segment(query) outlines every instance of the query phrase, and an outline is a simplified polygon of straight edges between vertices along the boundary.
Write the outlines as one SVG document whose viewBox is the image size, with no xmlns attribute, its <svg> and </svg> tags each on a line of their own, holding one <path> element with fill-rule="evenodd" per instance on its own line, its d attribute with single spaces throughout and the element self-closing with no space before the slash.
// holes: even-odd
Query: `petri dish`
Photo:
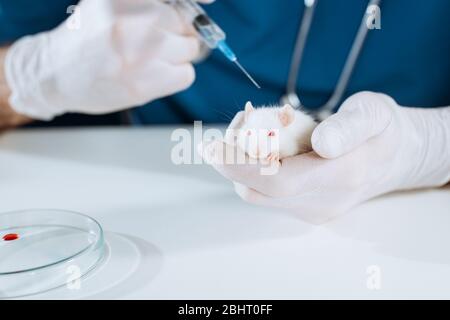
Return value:
<svg viewBox="0 0 450 320">
<path fill-rule="evenodd" d="M 99 223 L 90 217 L 76 212 L 48 209 L 33 209 L 13 212 L 0 213 L 0 299 L 19 297 L 44 292 L 64 285 L 76 289 L 81 278 L 96 267 L 103 255 L 104 251 L 104 240 L 103 231 Z"/>
</svg>

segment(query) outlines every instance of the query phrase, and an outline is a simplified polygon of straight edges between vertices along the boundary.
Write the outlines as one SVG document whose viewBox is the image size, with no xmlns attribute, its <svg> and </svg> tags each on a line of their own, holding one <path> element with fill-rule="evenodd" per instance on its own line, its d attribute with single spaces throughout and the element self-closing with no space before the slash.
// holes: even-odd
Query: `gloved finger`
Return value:
<svg viewBox="0 0 450 320">
<path fill-rule="evenodd" d="M 248 203 L 260 206 L 275 208 L 287 209 L 293 212 L 301 219 L 309 223 L 319 225 L 346 211 L 341 208 L 334 206 L 331 208 L 321 205 L 317 205 L 311 202 L 308 195 L 296 197 L 295 199 L 289 198 L 275 198 L 267 196 L 242 184 L 234 182 L 235 191 L 241 199 Z M 323 204 L 323 201 L 319 202 Z"/>
<path fill-rule="evenodd" d="M 302 185 L 302 182 L 307 180 L 308 174 L 306 170 L 304 174 L 296 174 L 293 186 L 293 176 L 291 172 L 282 164 L 278 166 L 269 166 L 263 165 L 255 160 L 249 158 L 239 147 L 230 145 L 221 141 L 215 141 L 202 146 L 201 154 L 205 161 L 213 166 L 221 175 L 230 180 L 240 183 L 261 193 L 273 197 L 281 197 L 294 195 L 299 190 L 297 186 Z M 300 168 L 302 162 L 301 155 L 297 162 L 300 162 Z"/>
<path fill-rule="evenodd" d="M 113 13 L 118 17 L 119 24 L 122 19 L 129 19 L 134 22 L 135 32 L 141 30 L 152 31 L 155 27 L 179 34 L 186 34 L 186 24 L 175 7 L 163 1 L 157 0 L 136 0 L 132 1 L 126 0 L 116 0 L 112 2 Z M 130 32 L 126 35 L 133 38 L 134 32 Z"/>
<path fill-rule="evenodd" d="M 183 36 L 163 31 L 165 35 L 163 42 L 159 48 L 157 56 L 166 61 L 173 64 L 181 64 L 188 63 L 196 59 L 200 54 L 200 43 L 197 37 L 189 36 Z"/>
<path fill-rule="evenodd" d="M 317 126 L 313 133 L 311 138 L 312 146 L 315 152 L 324 158 L 333 159 L 341 156 L 353 150 L 369 139 L 382 133 L 390 123 L 392 118 L 392 111 L 386 104 L 384 95 L 370 92 L 361 92 L 350 97 L 343 103 L 339 111 L 325 120 Z"/>
<path fill-rule="evenodd" d="M 249 203 L 262 206 L 273 207 L 285 208 L 287 203 L 281 198 L 277 198 L 269 197 L 255 190 L 250 188 L 243 184 L 237 182 L 233 182 L 235 191 L 241 199 Z"/>
<path fill-rule="evenodd" d="M 192 85 L 195 80 L 195 71 L 193 66 L 189 62 L 184 64 L 167 66 L 167 71 L 165 79 L 161 81 L 163 87 L 169 88 L 166 91 L 168 95 L 185 90 Z"/>
<path fill-rule="evenodd" d="M 163 29 L 153 26 L 145 21 L 145 17 L 122 17 L 115 27 L 113 35 L 115 48 L 127 64 L 143 64 L 154 59 L 163 60 L 173 64 L 182 64 L 192 61 L 198 57 L 200 53 L 200 42 L 196 37 L 190 36 L 185 36 Z"/>
<path fill-rule="evenodd" d="M 259 164 L 251 161 L 245 153 L 238 147 L 232 146 L 221 141 L 214 141 L 210 143 L 204 143 L 202 146 L 201 155 L 207 163 L 212 165 L 216 170 L 226 178 L 230 180 L 239 182 L 255 188 L 261 185 L 263 181 L 263 177 L 261 177 Z"/>
<path fill-rule="evenodd" d="M 142 103 L 145 103 L 149 101 L 148 95 L 152 96 L 156 92 L 158 93 L 158 97 L 164 97 L 187 89 L 195 81 L 195 71 L 192 65 L 187 63 L 185 64 L 174 65 L 160 61 L 161 62 L 155 63 L 155 62 L 148 66 L 143 66 L 137 72 L 132 74 L 133 78 L 126 82 L 132 83 L 134 89 L 143 99 Z M 148 85 L 148 79 L 156 74 L 160 74 L 161 76 L 158 81 L 153 83 L 150 89 Z"/>
</svg>

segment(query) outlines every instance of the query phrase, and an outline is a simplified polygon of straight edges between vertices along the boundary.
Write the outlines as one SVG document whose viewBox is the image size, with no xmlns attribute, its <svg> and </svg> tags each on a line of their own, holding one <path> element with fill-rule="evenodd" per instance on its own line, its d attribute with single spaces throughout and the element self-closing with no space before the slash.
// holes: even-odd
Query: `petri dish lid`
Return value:
<svg viewBox="0 0 450 320">
<path fill-rule="evenodd" d="M 0 213 L 0 299 L 16 297 L 39 293 L 55 288 L 66 285 L 76 288 L 76 281 L 93 269 L 102 258 L 104 250 L 104 242 L 103 231 L 98 222 L 88 216 L 78 213 L 69 211 L 48 209 L 33 209 L 13 212 Z"/>
</svg>

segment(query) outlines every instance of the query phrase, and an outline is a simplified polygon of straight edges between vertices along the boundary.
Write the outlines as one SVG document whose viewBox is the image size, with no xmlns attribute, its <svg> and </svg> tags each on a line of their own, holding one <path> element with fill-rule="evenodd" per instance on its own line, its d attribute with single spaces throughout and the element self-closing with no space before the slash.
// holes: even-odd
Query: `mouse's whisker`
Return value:
<svg viewBox="0 0 450 320">
<path fill-rule="evenodd" d="M 233 116 L 229 114 L 228 114 L 223 111 L 213 108 L 214 111 L 218 114 L 222 116 L 222 119 L 224 116 L 224 120 L 231 121 L 233 118 Z"/>
<path fill-rule="evenodd" d="M 234 114 L 230 111 L 221 110 L 213 108 L 212 108 L 214 111 L 221 115 L 225 116 L 225 120 L 231 121 L 232 119 L 233 121 L 234 115 Z"/>
</svg>

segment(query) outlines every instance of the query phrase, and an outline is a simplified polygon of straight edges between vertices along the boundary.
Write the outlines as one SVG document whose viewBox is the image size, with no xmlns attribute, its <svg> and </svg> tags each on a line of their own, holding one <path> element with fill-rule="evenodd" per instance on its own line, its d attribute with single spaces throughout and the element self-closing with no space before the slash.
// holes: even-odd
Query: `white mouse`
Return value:
<svg viewBox="0 0 450 320">
<path fill-rule="evenodd" d="M 311 136 L 314 129 L 317 125 L 316 121 L 309 115 L 302 111 L 296 110 L 288 104 L 282 106 L 264 107 L 254 108 L 251 102 L 247 102 L 245 106 L 245 112 L 244 121 L 237 135 L 237 145 L 252 158 L 270 162 L 274 161 L 278 161 L 284 158 L 311 151 Z"/>
</svg>

